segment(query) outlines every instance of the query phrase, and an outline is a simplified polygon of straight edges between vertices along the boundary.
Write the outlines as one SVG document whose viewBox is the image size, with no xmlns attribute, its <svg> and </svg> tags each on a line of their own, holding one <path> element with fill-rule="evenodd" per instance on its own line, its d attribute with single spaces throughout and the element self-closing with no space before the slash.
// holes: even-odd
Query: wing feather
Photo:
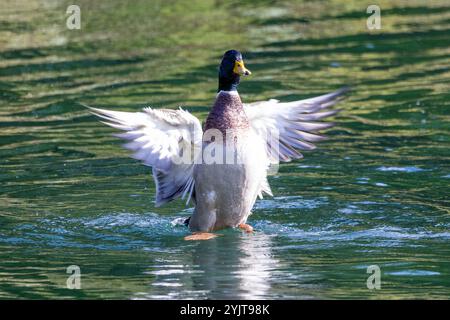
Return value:
<svg viewBox="0 0 450 320">
<path fill-rule="evenodd" d="M 325 118 L 336 114 L 339 110 L 325 110 L 340 101 L 345 93 L 350 89 L 343 88 L 334 92 L 311 98 L 297 101 L 287 102 L 280 102 L 279 100 L 271 99 L 267 101 L 261 101 L 244 105 L 244 109 L 248 117 L 253 130 L 263 139 L 267 142 L 267 155 L 271 164 L 281 161 L 289 161 L 303 157 L 299 150 L 312 150 L 316 148 L 313 143 L 326 139 L 317 133 L 322 130 L 332 127 L 335 124 L 327 122 L 317 122 Z"/>
<path fill-rule="evenodd" d="M 178 161 L 188 147 L 193 155 L 198 154 L 199 147 L 201 149 L 202 129 L 199 120 L 188 112 L 181 109 L 177 110 L 167 109 L 153 109 L 148 107 L 139 112 L 129 112 L 115 111 L 89 107 L 92 113 L 102 119 L 102 123 L 126 132 L 113 135 L 127 141 L 123 147 L 133 152 L 132 157 L 151 167 L 156 186 L 156 205 L 159 206 L 178 197 L 191 199 L 194 188 L 193 170 L 194 164 L 194 157 L 182 162 Z"/>
</svg>

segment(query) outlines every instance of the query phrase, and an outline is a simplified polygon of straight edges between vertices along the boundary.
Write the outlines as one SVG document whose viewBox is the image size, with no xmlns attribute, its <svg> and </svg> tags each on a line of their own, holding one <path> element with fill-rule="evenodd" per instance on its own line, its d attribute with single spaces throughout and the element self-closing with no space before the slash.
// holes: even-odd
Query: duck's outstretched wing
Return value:
<svg viewBox="0 0 450 320">
<path fill-rule="evenodd" d="M 156 188 L 156 207 L 179 197 L 188 197 L 187 202 L 191 199 L 194 188 L 193 172 L 194 162 L 194 157 L 201 148 L 202 130 L 199 120 L 188 112 L 183 110 L 161 109 L 144 108 L 141 112 L 129 112 L 113 111 L 89 107 L 92 113 L 107 121 L 101 121 L 112 127 L 126 132 L 114 136 L 130 141 L 123 146 L 134 153 L 132 157 L 141 161 L 146 165 L 152 167 Z M 192 156 L 185 157 L 188 150 Z"/>
<path fill-rule="evenodd" d="M 318 131 L 328 128 L 334 125 L 333 123 L 318 122 L 316 121 L 335 114 L 340 110 L 328 110 L 326 109 L 335 104 L 349 89 L 343 88 L 334 92 L 320 96 L 303 100 L 282 103 L 274 99 L 244 105 L 244 109 L 249 119 L 252 128 L 260 137 L 266 141 L 266 147 L 268 159 L 272 165 L 281 161 L 286 162 L 304 157 L 298 150 L 310 150 L 315 149 L 314 143 L 322 140 L 325 138 L 317 134 Z"/>
</svg>

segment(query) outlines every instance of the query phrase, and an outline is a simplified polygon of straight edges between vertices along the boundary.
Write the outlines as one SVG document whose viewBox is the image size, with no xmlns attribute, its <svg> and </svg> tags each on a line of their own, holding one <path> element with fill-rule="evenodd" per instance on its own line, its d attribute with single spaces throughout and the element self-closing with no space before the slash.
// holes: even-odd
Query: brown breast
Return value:
<svg viewBox="0 0 450 320">
<path fill-rule="evenodd" d="M 250 126 L 249 121 L 245 113 L 242 102 L 237 92 L 232 93 L 223 91 L 221 91 L 217 96 L 216 100 L 212 109 L 207 118 L 204 129 L 205 131 L 209 129 L 219 129 L 224 135 L 227 129 L 248 129 Z"/>
</svg>

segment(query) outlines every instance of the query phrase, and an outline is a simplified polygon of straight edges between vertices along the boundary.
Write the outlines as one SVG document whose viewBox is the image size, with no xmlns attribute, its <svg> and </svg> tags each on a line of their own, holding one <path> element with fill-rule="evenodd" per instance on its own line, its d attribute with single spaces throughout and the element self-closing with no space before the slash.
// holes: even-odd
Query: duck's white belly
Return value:
<svg viewBox="0 0 450 320">
<path fill-rule="evenodd" d="M 223 149 L 228 155 L 235 153 L 237 157 L 229 157 L 234 160 L 224 164 L 216 163 L 210 164 L 204 163 L 196 165 L 194 169 L 196 209 L 189 223 L 190 231 L 211 231 L 229 227 L 234 227 L 245 222 L 261 189 L 261 183 L 265 179 L 267 166 L 267 159 L 263 140 L 256 135 L 252 130 L 247 130 L 239 135 L 238 141 Z M 205 155 L 213 148 L 218 148 L 223 146 L 215 145 L 214 147 L 210 144 L 208 149 L 203 151 Z"/>
</svg>

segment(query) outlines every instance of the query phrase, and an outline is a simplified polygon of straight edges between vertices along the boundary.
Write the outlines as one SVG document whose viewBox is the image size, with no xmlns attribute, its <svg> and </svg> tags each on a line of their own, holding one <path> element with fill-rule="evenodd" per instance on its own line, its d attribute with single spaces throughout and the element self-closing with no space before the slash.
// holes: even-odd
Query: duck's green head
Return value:
<svg viewBox="0 0 450 320">
<path fill-rule="evenodd" d="M 224 55 L 221 62 L 219 70 L 219 86 L 218 91 L 236 91 L 240 80 L 240 76 L 246 76 L 252 74 L 245 66 L 242 58 L 242 54 L 236 50 L 228 50 Z"/>
</svg>

